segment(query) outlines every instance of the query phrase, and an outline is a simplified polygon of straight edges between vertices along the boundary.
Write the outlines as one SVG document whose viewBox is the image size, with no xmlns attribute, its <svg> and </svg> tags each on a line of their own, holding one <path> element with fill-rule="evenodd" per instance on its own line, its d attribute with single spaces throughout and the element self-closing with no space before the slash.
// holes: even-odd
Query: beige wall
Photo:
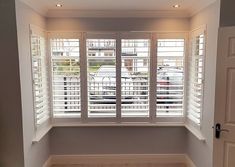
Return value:
<svg viewBox="0 0 235 167">
<path fill-rule="evenodd" d="M 189 20 L 187 19 L 149 19 L 123 18 L 120 19 L 116 18 L 112 19 L 108 18 L 86 18 L 88 19 L 83 18 L 79 19 L 73 18 L 48 18 L 47 21 L 47 29 L 50 31 L 104 31 L 188 31 L 189 29 Z"/>
<path fill-rule="evenodd" d="M 202 120 L 202 130 L 201 128 L 203 134 L 206 138 L 206 142 L 201 142 L 196 139 L 191 133 L 188 133 L 188 152 L 189 156 L 193 159 L 197 166 L 198 167 L 212 167 L 212 162 L 213 140 L 213 131 L 212 127 L 214 123 L 214 111 L 215 89 L 216 68 L 217 46 L 218 31 L 219 25 L 220 5 L 220 1 L 218 0 L 216 2 L 200 12 L 196 15 L 191 18 L 190 23 L 190 29 L 193 30 L 198 27 L 202 25 L 207 25 L 206 53 L 205 68 L 205 75 L 204 98 L 204 102 Z"/>
<path fill-rule="evenodd" d="M 20 77 L 21 85 L 22 109 L 23 123 L 24 147 L 25 163 L 25 167 L 42 167 L 42 164 L 48 159 L 50 150 L 49 141 L 49 135 L 44 136 L 44 137 L 39 143 L 31 144 L 34 137 L 34 115 L 33 104 L 32 85 L 31 64 L 30 47 L 30 43 L 29 24 L 33 24 L 42 28 L 46 28 L 46 19 L 36 13 L 30 8 L 17 0 L 16 3 L 17 22 L 18 42 L 19 51 Z"/>
<path fill-rule="evenodd" d="M 54 128 L 53 129 L 50 134 L 51 140 L 51 153 L 56 155 L 97 154 L 182 154 L 186 152 L 186 129 L 177 127 L 111 127 L 76 127 L 72 128 L 66 127 Z"/>
<path fill-rule="evenodd" d="M 24 167 L 23 142 L 22 119 L 21 104 L 20 87 L 19 64 L 18 56 L 17 37 L 16 19 L 15 10 L 15 0 L 0 0 L 0 23 L 0 55 L 1 59 L 0 64 L 0 76 L 1 80 L 0 85 L 0 167 Z"/>
</svg>

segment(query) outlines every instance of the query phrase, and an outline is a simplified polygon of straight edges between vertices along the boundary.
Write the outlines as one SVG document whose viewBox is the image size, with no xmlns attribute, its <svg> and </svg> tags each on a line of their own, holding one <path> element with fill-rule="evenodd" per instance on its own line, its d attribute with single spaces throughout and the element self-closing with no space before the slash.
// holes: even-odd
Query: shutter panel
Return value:
<svg viewBox="0 0 235 167">
<path fill-rule="evenodd" d="M 32 68 L 33 86 L 34 104 L 35 116 L 35 120 L 36 126 L 40 126 L 50 118 L 49 107 L 49 103 L 48 105 L 49 100 L 48 93 L 48 80 L 46 68 L 47 68 L 46 55 L 46 41 L 43 30 L 38 30 L 38 28 L 34 29 L 31 25 L 31 39 L 30 37 L 31 45 L 31 52 Z"/>
<path fill-rule="evenodd" d="M 178 116 L 183 116 L 184 102 L 184 55 L 185 55 L 184 51 L 185 43 L 184 39 L 158 39 L 157 42 L 157 71 L 156 69 L 157 75 L 157 90 L 156 94 L 157 98 L 157 116 L 171 117 Z"/>
<path fill-rule="evenodd" d="M 54 117 L 62 117 L 62 118 L 66 117 L 70 118 L 71 117 L 81 117 L 80 89 L 80 48 L 79 39 L 73 38 L 55 38 L 51 40 L 51 56 L 52 76 L 53 108 Z"/>
<path fill-rule="evenodd" d="M 150 39 L 122 39 L 122 53 L 121 58 L 122 62 L 121 69 L 121 103 L 121 109 L 122 117 L 149 117 L 149 74 L 150 62 L 149 64 L 150 58 Z"/>
<path fill-rule="evenodd" d="M 188 119 L 189 119 L 198 125 L 200 125 L 201 121 L 201 116 L 203 100 L 203 90 L 204 70 L 204 66 L 205 46 L 205 37 L 204 33 L 200 33 L 199 35 L 193 35 L 192 40 L 192 54 L 190 55 L 189 62 L 189 76 L 188 97 L 188 102 L 187 115 Z"/>
<path fill-rule="evenodd" d="M 88 89 L 88 117 L 116 117 L 116 39 L 87 39 L 87 49 L 88 77 L 88 81 L 87 85 Z"/>
</svg>

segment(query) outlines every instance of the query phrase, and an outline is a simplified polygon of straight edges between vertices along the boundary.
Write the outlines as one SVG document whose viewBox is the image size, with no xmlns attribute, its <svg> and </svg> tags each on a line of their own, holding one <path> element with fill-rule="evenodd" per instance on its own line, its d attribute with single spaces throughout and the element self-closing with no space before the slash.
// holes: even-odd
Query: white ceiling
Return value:
<svg viewBox="0 0 235 167">
<path fill-rule="evenodd" d="M 139 11 L 139 15 L 144 14 L 142 15 L 150 16 L 149 12 L 152 12 L 152 15 L 156 15 L 160 12 L 168 13 L 166 12 L 180 13 L 181 17 L 184 13 L 186 17 L 192 15 L 207 6 L 217 0 L 20 0 L 27 4 L 33 8 L 37 11 L 44 15 L 53 16 L 57 13 L 66 12 L 76 11 L 80 12 L 81 16 L 85 15 L 90 12 L 95 14 L 102 11 L 101 15 L 105 15 L 109 13 L 111 14 L 106 17 L 110 17 L 112 12 L 114 12 L 117 17 L 120 12 L 120 16 L 124 16 L 126 11 L 127 15 L 133 14 Z M 180 8 L 176 9 L 172 7 L 175 4 L 180 4 L 181 6 Z M 64 6 L 62 8 L 58 8 L 55 6 L 58 2 Z"/>
</svg>

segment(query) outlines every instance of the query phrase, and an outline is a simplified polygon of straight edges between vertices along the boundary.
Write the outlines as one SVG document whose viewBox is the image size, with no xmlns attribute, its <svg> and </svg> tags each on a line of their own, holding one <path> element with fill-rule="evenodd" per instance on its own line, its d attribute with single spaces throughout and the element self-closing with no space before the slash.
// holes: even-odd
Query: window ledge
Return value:
<svg viewBox="0 0 235 167">
<path fill-rule="evenodd" d="M 140 122 L 132 123 L 101 123 L 74 123 L 70 122 L 72 123 L 57 123 L 53 124 L 53 127 L 156 127 L 161 126 L 165 127 L 170 126 L 168 127 L 176 126 L 181 127 L 179 126 L 184 126 L 184 123 L 173 123 L 175 122 L 169 123 L 138 123 Z"/>
<path fill-rule="evenodd" d="M 192 133 L 197 139 L 201 141 L 205 141 L 206 139 L 200 131 L 201 130 L 199 130 L 192 126 L 184 123 L 183 122 L 179 123 L 175 122 L 170 122 L 146 123 L 137 122 L 133 123 L 117 123 L 111 122 L 103 123 L 105 122 L 99 123 L 88 123 L 70 122 L 68 123 L 55 123 L 52 125 L 48 125 L 41 127 L 43 128 L 38 129 L 32 141 L 33 143 L 37 143 L 54 127 L 184 127 Z"/>
<path fill-rule="evenodd" d="M 196 138 L 197 136 L 197 139 L 204 142 L 205 140 L 206 142 L 206 139 L 202 133 L 201 131 L 190 125 L 186 124 L 185 123 L 185 128 L 191 132 Z"/>
<path fill-rule="evenodd" d="M 33 144 L 36 143 L 40 142 L 40 140 L 54 127 L 50 125 L 46 125 L 48 126 L 45 126 L 41 128 L 36 131 L 35 136 L 32 141 Z"/>
</svg>

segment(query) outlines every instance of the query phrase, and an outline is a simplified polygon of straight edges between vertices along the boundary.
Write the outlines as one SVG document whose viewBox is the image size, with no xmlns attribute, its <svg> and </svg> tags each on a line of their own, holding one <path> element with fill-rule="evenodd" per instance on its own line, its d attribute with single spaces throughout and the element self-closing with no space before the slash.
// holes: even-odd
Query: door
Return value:
<svg viewBox="0 0 235 167">
<path fill-rule="evenodd" d="M 235 27 L 229 27 L 225 28 L 221 28 L 219 32 L 218 52 L 217 61 L 216 93 L 215 110 L 215 124 L 214 129 L 217 133 L 217 137 L 214 137 L 214 148 L 213 163 L 214 163 L 213 167 L 235 167 Z"/>
</svg>

